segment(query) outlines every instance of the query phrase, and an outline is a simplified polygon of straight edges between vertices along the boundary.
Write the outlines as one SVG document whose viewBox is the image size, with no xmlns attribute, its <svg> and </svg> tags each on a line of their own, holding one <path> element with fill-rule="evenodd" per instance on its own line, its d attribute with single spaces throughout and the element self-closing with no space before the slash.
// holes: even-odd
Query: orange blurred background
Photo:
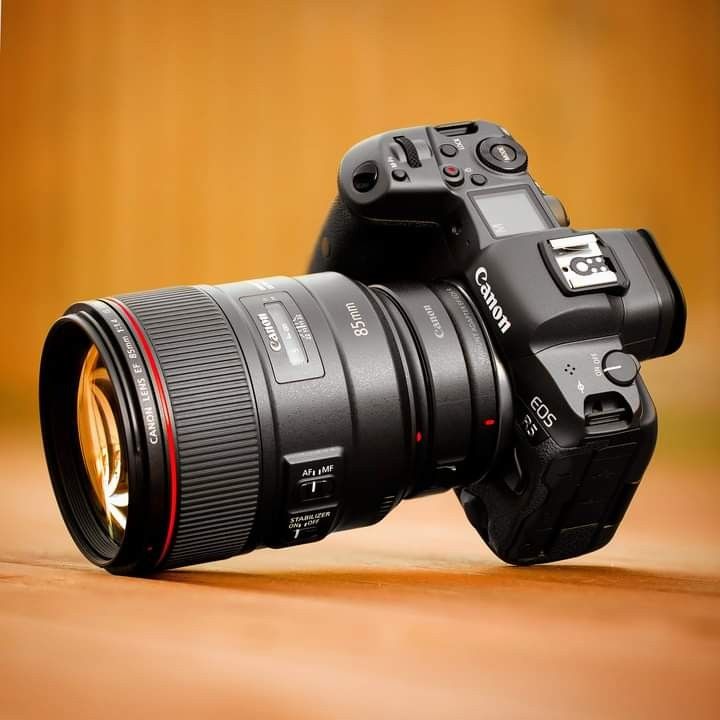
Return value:
<svg viewBox="0 0 720 720">
<path fill-rule="evenodd" d="M 720 0 L 509 0 L 505 2 L 414 0 L 1 0 L 0 77 L 0 717 L 167 717 L 358 718 L 635 718 L 720 718 L 720 486 L 718 433 L 720 322 Z M 520 570 L 501 566 L 464 518 L 452 493 L 401 505 L 384 523 L 283 552 L 261 552 L 149 580 L 111 577 L 84 561 L 61 522 L 42 460 L 36 409 L 39 355 L 47 327 L 75 300 L 182 283 L 216 283 L 281 273 L 302 274 L 331 200 L 341 154 L 362 138 L 392 128 L 475 118 L 501 122 L 528 150 L 533 177 L 564 202 L 576 228 L 649 227 L 686 292 L 689 309 L 688 339 L 678 354 L 645 364 L 642 372 L 659 409 L 660 441 L 653 462 L 619 534 L 606 550 L 571 562 Z"/>
<path fill-rule="evenodd" d="M 715 355 L 718 351 L 720 184 L 720 6 L 719 2 L 524 0 L 510 3 L 430 2 L 338 2 L 56 1 L 4 0 L 0 57 L 0 237 L 2 244 L 0 304 L 4 352 L 0 354 L 0 415 L 4 427 L 35 426 L 36 380 L 40 348 L 48 325 L 73 300 L 179 283 L 219 282 L 278 273 L 301 274 L 335 189 L 335 170 L 343 152 L 361 138 L 393 127 L 479 117 L 503 123 L 529 150 L 531 171 L 548 191 L 562 198 L 576 227 L 651 227 L 687 294 L 690 322 L 687 343 L 677 356 L 648 364 L 644 373 L 661 412 L 661 457 L 674 454 L 687 461 L 717 459 L 714 428 L 718 394 Z"/>
</svg>

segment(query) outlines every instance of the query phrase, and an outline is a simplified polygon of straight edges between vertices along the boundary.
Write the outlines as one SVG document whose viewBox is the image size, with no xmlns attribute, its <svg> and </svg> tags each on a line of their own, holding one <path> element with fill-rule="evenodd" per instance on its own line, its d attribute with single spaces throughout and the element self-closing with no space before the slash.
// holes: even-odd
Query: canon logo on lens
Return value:
<svg viewBox="0 0 720 720">
<path fill-rule="evenodd" d="M 266 334 L 269 340 L 269 346 L 273 351 L 278 352 L 282 350 L 282 346 L 274 324 L 267 314 L 263 312 L 258 314 L 258 319 Z"/>
<path fill-rule="evenodd" d="M 442 326 L 437 316 L 437 314 L 434 310 L 431 305 L 425 305 L 423 309 L 424 309 L 428 317 L 433 328 L 433 333 L 438 339 L 442 339 L 445 334 Z"/>
</svg>

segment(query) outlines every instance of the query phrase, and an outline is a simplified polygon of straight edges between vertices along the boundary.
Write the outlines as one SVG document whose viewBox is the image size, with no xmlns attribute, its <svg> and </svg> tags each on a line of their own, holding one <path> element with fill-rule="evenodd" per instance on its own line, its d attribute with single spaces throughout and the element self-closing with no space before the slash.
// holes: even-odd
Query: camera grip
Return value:
<svg viewBox="0 0 720 720">
<path fill-rule="evenodd" d="M 446 266 L 448 253 L 439 224 L 429 222 L 365 218 L 353 213 L 343 201 L 341 196 L 337 196 L 332 203 L 312 254 L 309 269 L 310 273 L 330 271 L 339 272 L 367 284 L 412 278 L 418 280 L 431 280 L 438 276 L 438 270 Z"/>
<path fill-rule="evenodd" d="M 561 447 L 549 436 L 535 446 L 530 443 L 521 428 L 517 426 L 515 451 L 486 477 L 470 486 L 456 491 L 469 520 L 498 557 L 511 564 L 526 565 L 549 562 L 575 557 L 602 547 L 612 538 L 633 496 L 653 452 L 657 431 L 657 422 L 653 404 L 640 378 L 637 382 L 643 409 L 638 426 L 573 448 Z"/>
</svg>

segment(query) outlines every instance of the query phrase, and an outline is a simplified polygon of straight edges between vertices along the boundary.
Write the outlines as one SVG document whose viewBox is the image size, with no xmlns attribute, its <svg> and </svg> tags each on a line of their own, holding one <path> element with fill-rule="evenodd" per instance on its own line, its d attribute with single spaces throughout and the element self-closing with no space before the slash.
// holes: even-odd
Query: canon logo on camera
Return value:
<svg viewBox="0 0 720 720">
<path fill-rule="evenodd" d="M 490 284 L 487 282 L 488 278 L 487 270 L 484 266 L 480 266 L 476 271 L 475 276 L 475 281 L 480 289 L 480 293 L 484 299 L 492 317 L 496 322 L 500 330 L 504 334 L 509 330 L 512 324 L 509 319 L 504 313 L 502 306 L 499 304 Z"/>
</svg>

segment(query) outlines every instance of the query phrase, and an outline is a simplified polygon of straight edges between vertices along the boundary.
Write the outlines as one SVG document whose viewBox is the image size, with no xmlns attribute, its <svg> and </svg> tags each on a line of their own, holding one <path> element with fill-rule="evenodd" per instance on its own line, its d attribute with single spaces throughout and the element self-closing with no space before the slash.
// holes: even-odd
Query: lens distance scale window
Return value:
<svg viewBox="0 0 720 720">
<path fill-rule="evenodd" d="M 241 298 L 241 302 L 249 312 L 261 337 L 271 364 L 275 378 L 278 383 L 285 383 L 322 377 L 324 370 L 317 346 L 304 315 L 290 295 L 285 292 L 277 292 L 270 294 L 253 296 Z"/>
</svg>

